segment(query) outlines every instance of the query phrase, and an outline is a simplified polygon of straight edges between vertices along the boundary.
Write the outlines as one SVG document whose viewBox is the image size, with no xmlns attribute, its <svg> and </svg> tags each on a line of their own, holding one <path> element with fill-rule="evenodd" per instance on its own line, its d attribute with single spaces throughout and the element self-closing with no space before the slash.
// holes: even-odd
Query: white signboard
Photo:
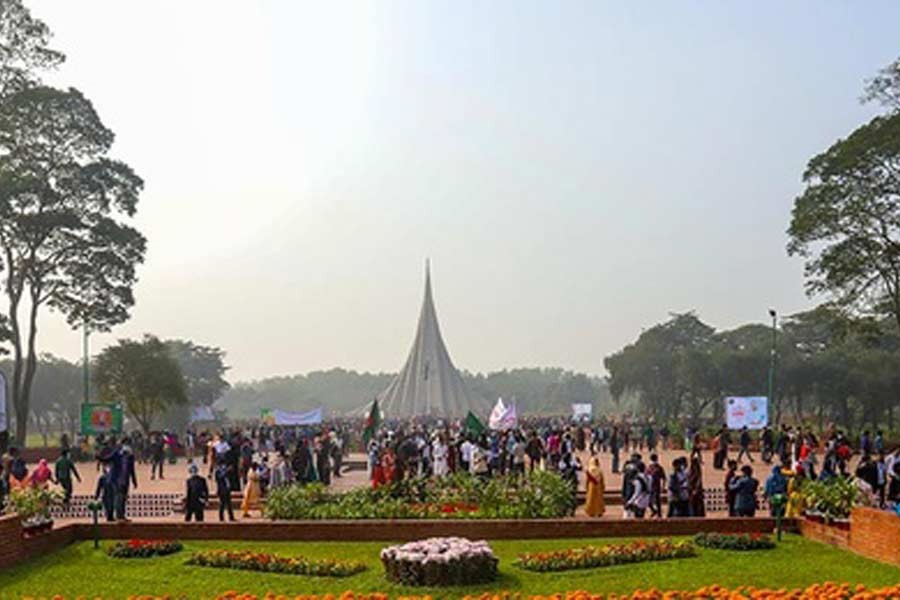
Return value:
<svg viewBox="0 0 900 600">
<path fill-rule="evenodd" d="M 273 419 L 273 424 L 280 426 L 299 426 L 314 425 L 322 423 L 322 408 L 320 407 L 305 413 L 300 413 L 285 411 L 279 409 L 275 409 L 271 412 Z"/>
<path fill-rule="evenodd" d="M 0 371 L 0 432 L 6 431 L 8 428 L 8 424 L 6 403 L 7 395 L 7 383 L 4 374 Z"/>
<path fill-rule="evenodd" d="M 590 420 L 592 417 L 592 412 L 593 406 L 589 403 L 573 403 L 572 408 L 573 420 L 576 421 Z"/>
<path fill-rule="evenodd" d="M 746 426 L 749 429 L 761 429 L 768 424 L 768 401 L 767 397 L 727 397 L 725 400 L 726 422 L 729 429 L 740 429 Z"/>
<path fill-rule="evenodd" d="M 190 423 L 206 421 L 214 421 L 216 418 L 211 406 L 197 406 L 192 409 L 190 420 Z"/>
</svg>

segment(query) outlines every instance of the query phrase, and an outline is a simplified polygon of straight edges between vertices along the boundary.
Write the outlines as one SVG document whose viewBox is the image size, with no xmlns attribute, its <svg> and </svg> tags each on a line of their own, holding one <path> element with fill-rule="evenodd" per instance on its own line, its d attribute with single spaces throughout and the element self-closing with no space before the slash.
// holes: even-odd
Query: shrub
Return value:
<svg viewBox="0 0 900 600">
<path fill-rule="evenodd" d="M 483 541 L 475 542 L 462 538 L 432 538 L 429 539 L 386 548 L 381 551 L 381 558 L 388 580 L 395 583 L 413 586 L 447 586 L 490 582 L 496 578 L 498 561 L 489 545 Z"/>
<path fill-rule="evenodd" d="M 345 577 L 354 575 L 365 570 L 366 566 L 361 562 L 336 559 L 311 559 L 301 556 L 287 557 L 264 553 L 258 553 L 249 551 L 208 550 L 195 553 L 185 564 L 197 566 L 234 569 L 286 574 L 331 577 Z"/>
<path fill-rule="evenodd" d="M 767 535 L 756 533 L 746 534 L 724 533 L 701 533 L 694 536 L 694 542 L 701 547 L 727 550 L 744 551 L 775 548 L 775 544 L 771 537 Z"/>
<path fill-rule="evenodd" d="M 179 541 L 155 540 L 132 539 L 125 542 L 118 542 L 107 548 L 107 554 L 112 557 L 117 558 L 147 558 L 172 554 L 181 551 L 183 547 Z"/>
<path fill-rule="evenodd" d="M 498 477 L 485 481 L 462 473 L 436 480 L 415 479 L 377 488 L 362 488 L 340 493 L 334 492 L 319 484 L 285 486 L 272 490 L 267 498 L 265 509 L 266 516 L 272 519 L 366 519 L 513 518 L 554 518 L 571 514 L 574 507 L 571 489 L 556 473 L 537 472 L 527 476 Z"/>
<path fill-rule="evenodd" d="M 547 572 L 594 568 L 649 561 L 657 561 L 696 556 L 695 547 L 688 541 L 677 542 L 667 539 L 656 541 L 638 541 L 621 545 L 589 546 L 580 548 L 549 552 L 524 553 L 519 555 L 514 564 L 522 569 L 540 572 Z"/>
<path fill-rule="evenodd" d="M 853 479 L 842 477 L 835 477 L 824 481 L 804 481 L 800 490 L 806 506 L 812 511 L 823 515 L 826 521 L 848 518 L 851 510 L 860 497 L 860 491 Z"/>
</svg>

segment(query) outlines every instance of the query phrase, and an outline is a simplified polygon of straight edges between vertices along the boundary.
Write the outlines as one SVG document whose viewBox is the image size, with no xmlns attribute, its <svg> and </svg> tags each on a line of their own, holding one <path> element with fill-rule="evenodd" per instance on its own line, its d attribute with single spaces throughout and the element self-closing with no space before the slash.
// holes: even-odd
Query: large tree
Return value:
<svg viewBox="0 0 900 600">
<path fill-rule="evenodd" d="M 857 314 L 889 315 L 900 326 L 900 110 L 876 117 L 810 160 L 803 177 L 807 187 L 795 201 L 789 228 L 788 253 L 804 257 L 808 294 L 826 294 L 839 306 Z M 870 84 L 869 95 L 889 106 L 898 96 L 898 74 L 895 66 Z"/>
<path fill-rule="evenodd" d="M 45 87 L 30 87 L 13 95 L 0 106 L 0 253 L 5 268 L 3 285 L 9 303 L 10 343 L 13 351 L 14 367 L 11 379 L 11 395 L 16 416 L 16 440 L 22 444 L 25 439 L 31 390 L 37 364 L 38 313 L 46 305 L 62 314 L 73 328 L 84 325 L 95 331 L 104 331 L 127 319 L 133 302 L 132 287 L 136 279 L 135 266 L 143 260 L 146 245 L 143 236 L 126 221 L 134 215 L 143 182 L 126 164 L 106 157 L 115 136 L 100 120 L 91 103 L 77 90 L 62 91 Z"/>
<path fill-rule="evenodd" d="M 167 345 L 156 337 L 147 334 L 141 341 L 121 340 L 115 345 L 105 349 L 97 356 L 94 367 L 95 378 L 98 388 L 99 398 L 102 402 L 121 403 L 127 416 L 137 422 L 145 433 L 151 432 L 154 423 L 170 409 L 188 403 L 188 392 L 186 382 L 177 362 L 171 354 Z"/>
</svg>

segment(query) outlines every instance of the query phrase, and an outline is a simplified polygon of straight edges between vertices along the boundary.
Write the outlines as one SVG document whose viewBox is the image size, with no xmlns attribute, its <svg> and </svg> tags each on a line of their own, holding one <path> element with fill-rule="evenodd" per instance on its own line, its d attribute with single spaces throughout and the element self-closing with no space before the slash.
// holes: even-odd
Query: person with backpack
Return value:
<svg viewBox="0 0 900 600">
<path fill-rule="evenodd" d="M 788 488 L 788 481 L 782 472 L 781 467 L 774 466 L 770 475 L 766 481 L 764 489 L 764 494 L 769 503 L 770 510 L 771 517 L 784 516 L 785 508 L 785 501 L 787 500 Z M 777 496 L 782 496 L 783 500 L 780 505 L 776 506 L 777 502 L 772 500 Z"/>
<path fill-rule="evenodd" d="M 645 473 L 645 466 L 640 460 L 632 465 L 634 472 L 631 482 L 632 494 L 626 504 L 626 512 L 636 519 L 643 519 L 646 510 L 650 503 L 650 485 Z"/>
</svg>

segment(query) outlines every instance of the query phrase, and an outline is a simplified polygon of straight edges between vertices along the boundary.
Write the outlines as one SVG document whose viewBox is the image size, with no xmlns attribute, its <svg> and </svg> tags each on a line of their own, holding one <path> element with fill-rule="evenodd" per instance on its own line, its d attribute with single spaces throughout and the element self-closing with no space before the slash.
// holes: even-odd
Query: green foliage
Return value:
<svg viewBox="0 0 900 600">
<path fill-rule="evenodd" d="M 803 496 L 806 505 L 813 512 L 823 515 L 827 521 L 838 519 L 848 519 L 852 509 L 860 499 L 860 490 L 851 478 L 836 477 L 822 481 L 805 481 L 800 491 Z"/>
<path fill-rule="evenodd" d="M 167 346 L 157 338 L 147 334 L 141 341 L 120 340 L 117 345 L 108 347 L 97 357 L 94 368 L 95 380 L 99 389 L 99 397 L 102 402 L 121 402 L 128 416 L 136 420 L 145 432 L 149 432 L 155 419 L 173 406 L 182 405 L 187 402 L 187 390 L 185 380 L 177 363 L 170 354 Z"/>
<path fill-rule="evenodd" d="M 4 512 L 18 514 L 22 522 L 43 522 L 49 520 L 52 507 L 62 503 L 63 496 L 61 492 L 42 487 L 28 486 L 24 488 L 10 490 Z"/>
<path fill-rule="evenodd" d="M 775 549 L 775 544 L 771 536 L 760 534 L 732 533 L 702 533 L 694 536 L 694 542 L 699 546 L 706 548 L 741 551 L 745 551 L 765 549 Z"/>
<path fill-rule="evenodd" d="M 270 491 L 265 506 L 266 517 L 273 519 L 400 519 L 423 518 L 553 518 L 570 514 L 573 508 L 571 489 L 556 473 L 537 472 L 525 477 L 499 477 L 484 481 L 466 474 L 460 474 L 438 480 L 413 479 L 375 489 L 363 488 L 337 493 L 319 484 L 286 486 Z"/>
<path fill-rule="evenodd" d="M 106 552 L 110 557 L 117 558 L 150 558 L 158 556 L 164 556 L 179 552 L 183 549 L 183 545 L 177 540 L 172 541 L 166 540 L 152 540 L 131 539 L 131 540 L 118 542 L 107 548 Z"/>
</svg>

